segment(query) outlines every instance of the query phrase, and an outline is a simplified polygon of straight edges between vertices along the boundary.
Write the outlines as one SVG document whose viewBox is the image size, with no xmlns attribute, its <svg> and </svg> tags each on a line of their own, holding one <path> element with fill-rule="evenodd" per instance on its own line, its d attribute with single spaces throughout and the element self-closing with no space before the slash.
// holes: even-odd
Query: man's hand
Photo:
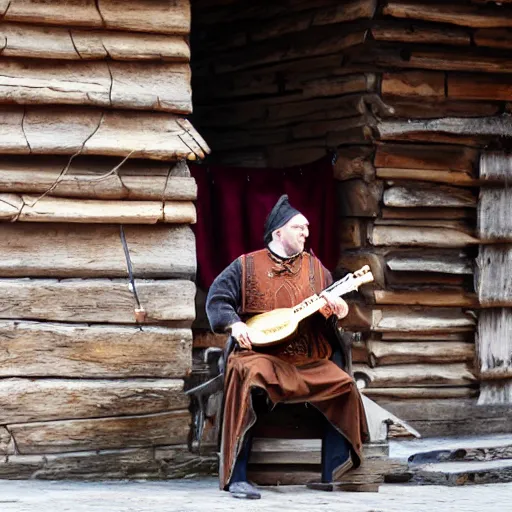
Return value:
<svg viewBox="0 0 512 512">
<path fill-rule="evenodd" d="M 251 329 L 243 322 L 236 322 L 230 326 L 231 333 L 233 337 L 237 340 L 240 346 L 245 349 L 250 350 L 252 347 L 251 341 L 250 334 Z"/>
<path fill-rule="evenodd" d="M 349 309 L 348 304 L 340 297 L 333 295 L 328 292 L 322 292 L 319 296 L 325 299 L 327 303 L 320 311 L 326 318 L 333 314 L 335 314 L 339 320 L 340 319 L 344 318 L 348 315 Z"/>
</svg>

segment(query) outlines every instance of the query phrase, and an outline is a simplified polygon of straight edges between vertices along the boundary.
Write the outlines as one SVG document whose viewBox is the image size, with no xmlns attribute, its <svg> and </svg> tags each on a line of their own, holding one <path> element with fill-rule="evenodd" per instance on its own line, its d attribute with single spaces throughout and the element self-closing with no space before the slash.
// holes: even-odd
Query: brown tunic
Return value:
<svg viewBox="0 0 512 512">
<path fill-rule="evenodd" d="M 366 419 L 360 395 L 352 378 L 329 359 L 332 354 L 331 346 L 322 332 L 323 318 L 314 315 L 301 323 L 296 333 L 282 344 L 267 349 L 233 352 L 229 358 L 225 378 L 225 402 L 222 432 L 220 475 L 220 486 L 223 490 L 229 483 L 236 459 L 242 447 L 245 435 L 257 418 L 252 406 L 251 389 L 257 387 L 264 389 L 273 403 L 307 402 L 315 406 L 351 444 L 355 467 L 360 464 L 362 443 L 368 436 Z M 281 307 L 292 307 L 311 295 L 319 292 L 330 284 L 331 278 L 317 258 L 304 251 L 294 260 L 280 260 L 265 249 L 241 257 L 242 271 L 242 292 L 240 312 L 242 316 L 268 311 Z"/>
</svg>

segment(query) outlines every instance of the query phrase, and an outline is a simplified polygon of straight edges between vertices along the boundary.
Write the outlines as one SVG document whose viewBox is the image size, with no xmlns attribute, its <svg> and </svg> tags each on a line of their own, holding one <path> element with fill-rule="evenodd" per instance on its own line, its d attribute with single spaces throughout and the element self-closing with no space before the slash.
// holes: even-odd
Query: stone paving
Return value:
<svg viewBox="0 0 512 512">
<path fill-rule="evenodd" d="M 0 481 L 0 512 L 180 512 L 243 511 L 254 512 L 265 511 L 294 512 L 300 510 L 307 512 L 325 511 L 338 512 L 466 512 L 507 511 L 512 510 L 512 484 L 497 484 L 457 487 L 393 485 L 383 485 L 378 493 L 327 493 L 309 490 L 298 486 L 266 488 L 262 489 L 262 499 L 257 501 L 238 500 L 230 497 L 228 493 L 219 491 L 216 479 L 208 479 L 149 482 L 89 482 Z"/>
</svg>

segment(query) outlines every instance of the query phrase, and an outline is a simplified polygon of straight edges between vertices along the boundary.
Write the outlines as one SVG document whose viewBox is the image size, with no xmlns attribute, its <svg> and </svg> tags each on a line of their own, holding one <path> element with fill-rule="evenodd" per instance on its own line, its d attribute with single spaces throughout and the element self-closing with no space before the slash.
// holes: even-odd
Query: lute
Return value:
<svg viewBox="0 0 512 512">
<path fill-rule="evenodd" d="M 246 323 L 251 329 L 251 343 L 256 347 L 275 345 L 285 340 L 296 331 L 299 322 L 318 311 L 326 304 L 326 300 L 315 293 L 292 308 L 280 308 L 264 313 L 258 314 L 250 318 Z M 357 290 L 361 285 L 372 282 L 374 278 L 369 266 L 365 265 L 356 272 L 347 274 L 345 277 L 329 286 L 325 291 L 337 296 L 341 296 Z"/>
</svg>

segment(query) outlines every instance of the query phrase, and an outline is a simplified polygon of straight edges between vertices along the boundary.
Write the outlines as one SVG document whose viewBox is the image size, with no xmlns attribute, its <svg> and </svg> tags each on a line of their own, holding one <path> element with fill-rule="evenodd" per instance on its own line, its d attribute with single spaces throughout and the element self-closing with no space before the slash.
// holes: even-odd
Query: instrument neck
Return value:
<svg viewBox="0 0 512 512">
<path fill-rule="evenodd" d="M 303 301 L 293 308 L 293 312 L 296 317 L 300 320 L 304 319 L 318 311 L 327 303 L 325 299 L 320 297 L 316 294 L 309 297 Z"/>
</svg>

